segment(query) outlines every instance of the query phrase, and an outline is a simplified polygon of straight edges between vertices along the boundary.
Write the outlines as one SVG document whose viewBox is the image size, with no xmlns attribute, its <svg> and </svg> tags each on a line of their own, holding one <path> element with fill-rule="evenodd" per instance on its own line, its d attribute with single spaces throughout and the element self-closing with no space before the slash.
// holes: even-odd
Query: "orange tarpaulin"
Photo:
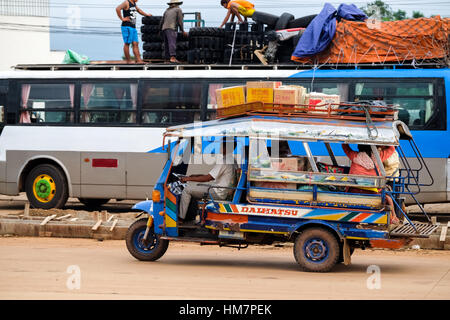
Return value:
<svg viewBox="0 0 450 320">
<path fill-rule="evenodd" d="M 292 60 L 302 63 L 312 64 L 367 63 L 401 62 L 414 60 L 419 61 L 445 58 L 449 56 L 449 39 L 450 19 L 438 16 L 431 18 L 421 18 L 396 21 L 371 21 L 361 22 L 342 20 L 337 23 L 336 33 L 329 47 L 324 51 L 313 56 L 299 58 L 292 55 Z"/>
</svg>

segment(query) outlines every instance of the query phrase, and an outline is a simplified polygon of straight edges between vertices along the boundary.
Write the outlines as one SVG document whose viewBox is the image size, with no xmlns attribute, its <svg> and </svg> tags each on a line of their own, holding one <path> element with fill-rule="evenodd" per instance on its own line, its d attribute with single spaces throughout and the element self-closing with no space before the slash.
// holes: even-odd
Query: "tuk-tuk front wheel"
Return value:
<svg viewBox="0 0 450 320">
<path fill-rule="evenodd" d="M 169 244 L 169 240 L 160 239 L 160 236 L 155 234 L 151 228 L 146 240 L 144 240 L 144 237 L 147 225 L 147 218 L 143 218 L 136 221 L 128 228 L 126 235 L 126 244 L 128 250 L 132 256 L 139 260 L 146 261 L 153 261 L 157 260 L 163 256 L 167 249 Z"/>
<path fill-rule="evenodd" d="M 302 270 L 312 272 L 329 272 L 338 262 L 340 254 L 340 247 L 337 239 L 332 233 L 322 228 L 312 228 L 304 231 L 295 239 L 294 246 L 294 256 L 297 262 L 300 266 Z"/>
</svg>

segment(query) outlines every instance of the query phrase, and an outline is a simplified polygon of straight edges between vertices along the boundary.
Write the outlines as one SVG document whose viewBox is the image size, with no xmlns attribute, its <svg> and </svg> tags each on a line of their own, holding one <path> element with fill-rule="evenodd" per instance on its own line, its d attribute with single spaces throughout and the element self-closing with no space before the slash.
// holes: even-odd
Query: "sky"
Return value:
<svg viewBox="0 0 450 320">
<path fill-rule="evenodd" d="M 87 56 L 92 60 L 121 60 L 123 53 L 123 43 L 120 31 L 121 22 L 116 14 L 115 9 L 121 2 L 120 0 L 50 0 L 51 50 L 65 51 L 69 49 Z M 305 0 L 251 0 L 255 5 L 256 10 L 278 15 L 287 12 L 293 14 L 296 18 L 319 13 L 326 2 L 330 3 L 337 8 L 342 2 Z M 406 11 L 408 16 L 411 16 L 413 11 L 420 11 L 427 17 L 438 14 L 444 17 L 450 17 L 450 1 L 440 0 L 390 0 L 385 2 L 395 11 L 400 9 Z M 181 7 L 184 13 L 195 12 L 200 12 L 206 26 L 214 27 L 219 26 L 225 16 L 226 12 L 224 8 L 220 6 L 220 0 L 185 0 Z M 146 0 L 138 0 L 137 4 L 143 11 L 156 15 L 162 15 L 167 6 L 166 1 Z M 354 3 L 359 8 L 372 1 L 357 0 L 346 4 Z M 141 19 L 138 17 L 138 30 L 140 35 Z M 184 19 L 193 19 L 193 16 L 186 15 Z M 190 24 L 186 23 L 185 28 L 189 28 Z M 142 53 L 142 43 L 140 39 L 140 47 Z"/>
</svg>

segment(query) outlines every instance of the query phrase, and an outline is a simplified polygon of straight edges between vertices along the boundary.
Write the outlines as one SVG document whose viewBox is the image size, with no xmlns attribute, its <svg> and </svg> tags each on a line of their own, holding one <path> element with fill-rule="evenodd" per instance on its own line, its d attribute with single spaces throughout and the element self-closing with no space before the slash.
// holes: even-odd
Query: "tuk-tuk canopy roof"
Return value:
<svg viewBox="0 0 450 320">
<path fill-rule="evenodd" d="M 398 145 L 400 139 L 411 139 L 412 137 L 408 128 L 402 121 L 375 121 L 369 125 L 362 121 L 300 117 L 288 117 L 253 115 L 236 118 L 215 120 L 169 127 L 166 132 L 166 136 L 174 136 L 186 138 L 193 137 L 240 137 L 261 138 L 281 140 L 291 140 L 332 142 L 380 145 Z"/>
</svg>

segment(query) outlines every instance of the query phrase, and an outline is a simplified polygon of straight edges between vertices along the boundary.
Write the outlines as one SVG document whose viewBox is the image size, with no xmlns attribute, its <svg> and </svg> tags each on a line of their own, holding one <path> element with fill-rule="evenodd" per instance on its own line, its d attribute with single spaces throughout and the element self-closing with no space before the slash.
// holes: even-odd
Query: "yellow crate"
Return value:
<svg viewBox="0 0 450 320">
<path fill-rule="evenodd" d="M 245 86 L 237 86 L 235 87 L 231 87 L 219 89 L 216 90 L 216 96 L 218 108 L 225 108 L 231 106 L 240 105 L 245 104 Z"/>
</svg>

